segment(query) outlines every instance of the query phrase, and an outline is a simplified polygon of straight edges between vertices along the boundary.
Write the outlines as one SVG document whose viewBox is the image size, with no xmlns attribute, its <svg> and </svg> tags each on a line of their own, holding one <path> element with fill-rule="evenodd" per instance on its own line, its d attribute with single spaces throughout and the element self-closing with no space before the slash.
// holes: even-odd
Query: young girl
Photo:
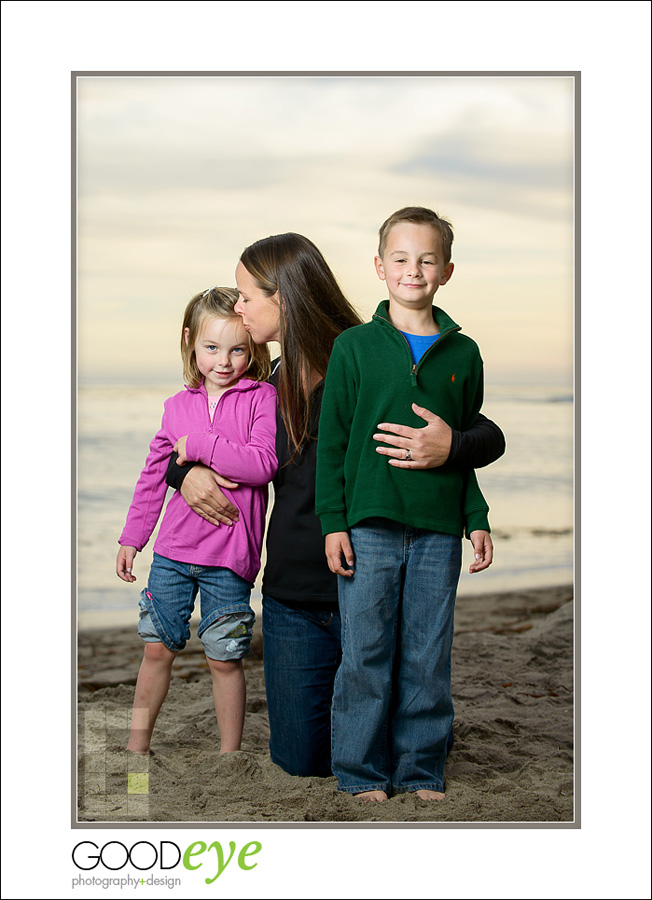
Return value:
<svg viewBox="0 0 652 900">
<path fill-rule="evenodd" d="M 139 632 L 146 644 L 136 686 L 128 750 L 148 755 L 152 731 L 169 687 L 173 660 L 190 636 L 189 623 L 198 591 L 201 599 L 201 619 L 198 629 L 212 674 L 214 701 L 223 753 L 240 749 L 245 709 L 245 683 L 242 659 L 249 651 L 254 617 L 249 601 L 252 584 L 259 569 L 269 483 L 276 473 L 275 435 L 277 402 L 275 388 L 264 382 L 270 370 L 269 350 L 252 342 L 233 309 L 239 295 L 232 289 L 213 287 L 191 299 L 184 316 L 181 343 L 186 389 L 166 400 L 161 428 L 153 440 L 119 542 L 116 572 L 126 583 L 137 580 L 132 573 L 134 556 L 146 545 L 158 521 L 166 493 L 165 473 L 173 450 L 179 453 L 179 464 L 194 460 L 212 468 L 228 481 L 226 492 L 240 514 L 231 527 L 213 525 L 191 510 L 177 493 L 169 500 L 157 538 L 147 587 L 141 594 Z"/>
</svg>

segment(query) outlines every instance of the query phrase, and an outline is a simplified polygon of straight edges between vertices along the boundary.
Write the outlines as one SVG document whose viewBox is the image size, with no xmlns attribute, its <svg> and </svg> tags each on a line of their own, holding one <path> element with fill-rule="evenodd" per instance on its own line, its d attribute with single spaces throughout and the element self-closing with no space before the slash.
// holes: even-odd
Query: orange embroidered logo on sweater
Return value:
<svg viewBox="0 0 652 900">
<path fill-rule="evenodd" d="M 455 382 L 456 374 L 457 373 L 453 373 L 451 379 L 452 382 Z"/>
</svg>

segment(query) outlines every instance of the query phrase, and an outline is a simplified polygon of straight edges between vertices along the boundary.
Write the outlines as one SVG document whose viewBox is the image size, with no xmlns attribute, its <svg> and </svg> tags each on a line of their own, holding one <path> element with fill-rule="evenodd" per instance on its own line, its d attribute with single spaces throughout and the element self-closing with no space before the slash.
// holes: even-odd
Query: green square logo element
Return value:
<svg viewBox="0 0 652 900">
<path fill-rule="evenodd" d="M 149 773 L 128 773 L 128 794 L 149 794 Z"/>
</svg>

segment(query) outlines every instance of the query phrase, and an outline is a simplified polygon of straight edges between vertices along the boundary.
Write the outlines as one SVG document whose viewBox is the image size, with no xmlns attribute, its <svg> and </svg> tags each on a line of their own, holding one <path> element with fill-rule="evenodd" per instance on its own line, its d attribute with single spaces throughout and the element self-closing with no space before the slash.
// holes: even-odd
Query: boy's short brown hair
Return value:
<svg viewBox="0 0 652 900">
<path fill-rule="evenodd" d="M 411 206 L 400 209 L 388 217 L 379 230 L 379 241 L 378 256 L 382 258 L 385 251 L 388 235 L 392 227 L 400 223 L 405 222 L 430 225 L 438 232 L 441 238 L 444 261 L 446 265 L 450 262 L 452 253 L 452 245 L 454 237 L 451 224 L 431 209 L 422 207 Z"/>
</svg>

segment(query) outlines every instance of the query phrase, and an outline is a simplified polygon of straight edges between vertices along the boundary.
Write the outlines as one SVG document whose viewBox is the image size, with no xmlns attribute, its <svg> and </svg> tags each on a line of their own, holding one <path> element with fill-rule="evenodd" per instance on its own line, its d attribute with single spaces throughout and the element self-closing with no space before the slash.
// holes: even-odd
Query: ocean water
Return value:
<svg viewBox="0 0 652 900">
<path fill-rule="evenodd" d="M 477 472 L 488 504 L 495 548 L 494 563 L 487 571 L 470 576 L 467 570 L 472 558 L 470 543 L 466 540 L 463 572 L 458 593 L 465 594 L 567 584 L 573 580 L 573 405 L 571 391 L 552 384 L 522 385 L 515 383 L 487 386 L 483 412 L 499 423 L 507 438 L 507 452 L 498 462 Z M 79 626 L 91 627 L 107 612 L 118 618 L 123 611 L 126 622 L 137 607 L 139 591 L 145 586 L 153 541 L 136 558 L 134 571 L 139 581 L 129 586 L 115 575 L 116 544 L 151 440 L 160 425 L 164 399 L 180 389 L 179 383 L 146 386 L 105 385 L 80 387 L 78 394 L 78 492 L 77 501 Z"/>
</svg>

